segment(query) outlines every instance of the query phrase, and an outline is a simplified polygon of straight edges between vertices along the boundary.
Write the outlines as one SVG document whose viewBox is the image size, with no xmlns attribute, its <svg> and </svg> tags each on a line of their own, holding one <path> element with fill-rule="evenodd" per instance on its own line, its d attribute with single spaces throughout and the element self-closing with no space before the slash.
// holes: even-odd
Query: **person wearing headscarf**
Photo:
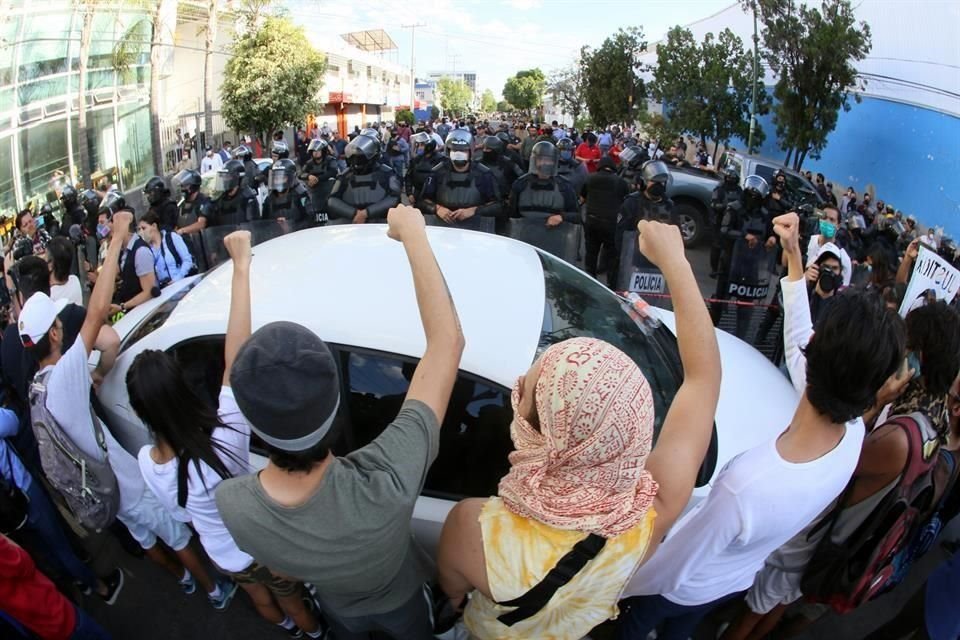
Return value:
<svg viewBox="0 0 960 640">
<path fill-rule="evenodd" d="M 441 586 L 455 608 L 464 608 L 464 622 L 472 637 L 482 640 L 520 638 L 581 638 L 601 622 L 617 616 L 619 595 L 636 569 L 650 556 L 687 503 L 710 439 L 720 383 L 720 362 L 715 333 L 685 255 L 678 228 L 645 220 L 638 225 L 640 250 L 662 270 L 674 295 L 678 341 L 685 378 L 665 418 L 656 449 L 651 450 L 655 419 L 651 388 L 637 364 L 620 350 L 601 340 L 583 337 L 554 344 L 518 380 L 511 395 L 513 408 L 511 468 L 500 484 L 497 498 L 464 500 L 451 511 L 442 530 L 438 555 Z"/>
</svg>

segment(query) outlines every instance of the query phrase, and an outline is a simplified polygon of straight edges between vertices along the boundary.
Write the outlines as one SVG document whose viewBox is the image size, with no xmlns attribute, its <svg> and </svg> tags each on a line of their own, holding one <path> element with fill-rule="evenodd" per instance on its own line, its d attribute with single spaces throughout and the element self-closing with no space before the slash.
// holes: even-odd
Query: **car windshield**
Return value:
<svg viewBox="0 0 960 640">
<path fill-rule="evenodd" d="M 198 284 L 205 278 L 207 274 L 203 274 L 179 290 L 149 313 L 133 328 L 121 342 L 120 349 L 120 354 L 143 338 L 160 328 L 172 314 L 181 300 Z"/>
<path fill-rule="evenodd" d="M 651 386 L 655 408 L 655 424 L 654 439 L 658 435 L 666 413 L 682 381 L 682 370 L 675 336 L 661 324 L 648 333 L 641 330 L 636 323 L 624 310 L 622 300 L 592 278 L 549 254 L 538 252 L 543 266 L 545 285 L 545 305 L 543 325 L 537 355 L 551 345 L 574 337 L 594 337 L 606 341 L 630 356 L 640 368 Z"/>
</svg>

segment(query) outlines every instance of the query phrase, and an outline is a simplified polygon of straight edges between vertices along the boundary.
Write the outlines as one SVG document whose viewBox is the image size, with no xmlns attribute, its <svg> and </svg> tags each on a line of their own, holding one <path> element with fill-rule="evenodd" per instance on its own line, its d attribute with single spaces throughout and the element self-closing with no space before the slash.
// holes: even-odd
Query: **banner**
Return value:
<svg viewBox="0 0 960 640">
<path fill-rule="evenodd" d="M 919 253 L 900 310 L 900 315 L 904 317 L 912 310 L 934 300 L 952 301 L 960 288 L 960 272 L 935 252 L 922 245 L 919 248 Z"/>
</svg>

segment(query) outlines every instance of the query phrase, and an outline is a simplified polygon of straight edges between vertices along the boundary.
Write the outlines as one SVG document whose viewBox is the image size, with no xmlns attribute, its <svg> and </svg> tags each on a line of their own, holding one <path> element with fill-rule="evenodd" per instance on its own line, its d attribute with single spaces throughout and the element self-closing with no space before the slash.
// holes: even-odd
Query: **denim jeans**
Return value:
<svg viewBox="0 0 960 640">
<path fill-rule="evenodd" d="M 36 535 L 50 562 L 77 581 L 92 589 L 96 589 L 97 579 L 91 569 L 77 558 L 56 516 L 55 508 L 40 486 L 38 481 L 34 479 L 26 493 L 30 501 L 27 524 L 27 528 Z"/>
<path fill-rule="evenodd" d="M 659 595 L 640 596 L 626 599 L 621 605 L 621 613 L 617 633 L 617 640 L 645 640 L 650 631 L 658 628 L 658 640 L 686 640 L 691 637 L 701 620 L 716 607 L 729 600 L 743 594 L 737 592 L 702 605 L 694 606 L 687 606 L 676 604 Z"/>
</svg>

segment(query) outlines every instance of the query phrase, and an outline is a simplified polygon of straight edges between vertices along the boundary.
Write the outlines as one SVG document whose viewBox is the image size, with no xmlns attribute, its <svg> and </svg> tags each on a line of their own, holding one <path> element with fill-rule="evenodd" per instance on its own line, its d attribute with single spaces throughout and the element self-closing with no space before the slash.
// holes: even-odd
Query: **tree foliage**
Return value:
<svg viewBox="0 0 960 640">
<path fill-rule="evenodd" d="M 415 123 L 415 117 L 412 111 L 408 109 L 401 109 L 396 112 L 395 116 L 395 120 L 396 124 L 403 122 L 411 125 Z"/>
<path fill-rule="evenodd" d="M 486 88 L 481 97 L 481 111 L 485 113 L 491 113 L 495 111 L 497 106 L 497 102 L 492 90 Z"/>
<path fill-rule="evenodd" d="M 621 29 L 595 50 L 585 47 L 581 49 L 581 66 L 585 91 L 586 105 L 594 122 L 599 126 L 617 123 L 632 123 L 644 105 L 646 94 L 645 84 L 638 74 L 643 69 L 638 60 L 640 54 L 646 50 L 647 44 L 643 37 L 642 28 L 632 27 L 626 30 Z"/>
<path fill-rule="evenodd" d="M 516 111 L 516 108 L 512 104 L 505 100 L 497 102 L 496 111 L 502 113 L 511 113 Z"/>
<path fill-rule="evenodd" d="M 576 122 L 584 112 L 586 104 L 585 97 L 584 77 L 580 61 L 576 60 L 569 66 L 554 71 L 549 80 L 548 91 L 556 104 L 565 113 L 570 113 Z"/>
<path fill-rule="evenodd" d="M 225 69 L 221 89 L 223 117 L 230 128 L 240 131 L 251 130 L 261 136 L 282 127 L 305 121 L 307 114 L 320 111 L 321 106 L 316 99 L 326 67 L 326 59 L 309 44 L 302 29 L 296 26 L 288 18 L 272 16 L 266 19 L 258 31 L 247 34 L 239 40 Z"/>
<path fill-rule="evenodd" d="M 754 77 L 752 55 L 744 50 L 742 40 L 727 28 L 717 36 L 709 32 L 698 45 L 689 29 L 677 26 L 669 31 L 666 42 L 657 48 L 658 60 L 650 90 L 654 98 L 663 103 L 665 115 L 678 130 L 694 134 L 703 139 L 710 139 L 719 144 L 727 144 L 732 137 L 748 138 L 750 125 L 750 110 Z M 765 113 L 768 107 L 761 76 L 756 79 L 758 100 L 757 113 Z M 755 130 L 754 147 L 759 147 L 765 137 L 761 128 Z"/>
<path fill-rule="evenodd" d="M 503 91 L 504 99 L 519 109 L 528 111 L 540 107 L 542 103 L 547 84 L 545 76 L 539 68 L 534 68 L 520 71 L 515 75 L 507 79 Z"/>
<path fill-rule="evenodd" d="M 869 24 L 856 20 L 850 0 L 823 0 L 820 9 L 790 0 L 748 0 L 747 7 L 756 10 L 763 26 L 764 57 L 772 71 L 779 76 L 774 91 L 775 102 L 773 110 L 779 147 L 788 151 L 787 163 L 794 152 L 793 167 L 799 169 L 807 155 L 818 159 L 827 143 L 827 137 L 836 127 L 840 109 L 850 111 L 850 95 L 859 103 L 860 96 L 851 91 L 865 88 L 865 80 L 859 78 L 852 62 L 864 59 L 872 48 Z"/>
<path fill-rule="evenodd" d="M 445 113 L 456 116 L 461 116 L 466 112 L 472 99 L 472 93 L 468 85 L 461 80 L 457 80 L 447 77 L 439 79 L 437 87 L 440 94 L 440 100 L 441 106 Z"/>
</svg>

